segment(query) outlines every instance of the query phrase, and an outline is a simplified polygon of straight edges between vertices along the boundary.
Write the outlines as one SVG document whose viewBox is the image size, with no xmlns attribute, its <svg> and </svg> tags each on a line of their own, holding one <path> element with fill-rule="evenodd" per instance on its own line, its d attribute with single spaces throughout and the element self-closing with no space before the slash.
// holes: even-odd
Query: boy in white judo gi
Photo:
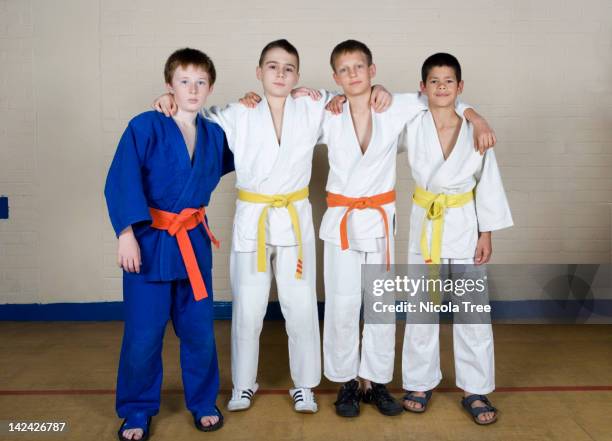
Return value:
<svg viewBox="0 0 612 441">
<path fill-rule="evenodd" d="M 290 93 L 299 80 L 299 56 L 295 47 L 285 40 L 277 40 L 268 44 L 262 51 L 256 73 L 263 86 L 264 98 L 251 109 L 239 104 L 232 104 L 222 109 L 213 107 L 206 115 L 224 128 L 235 161 L 238 196 L 233 227 L 230 263 L 230 275 L 233 298 L 232 309 L 232 371 L 233 391 L 227 409 L 235 411 L 248 409 L 258 388 L 256 380 L 259 355 L 259 340 L 267 307 L 273 274 L 278 288 L 278 297 L 285 320 L 288 337 L 291 376 L 295 386 L 289 392 L 294 401 L 294 410 L 314 414 L 318 409 L 312 389 L 319 384 L 321 375 L 320 340 L 316 291 L 316 265 L 315 242 L 311 205 L 308 199 L 308 186 L 311 175 L 313 150 L 317 142 L 327 99 L 293 99 Z M 155 105 L 171 112 L 171 102 L 167 96 Z M 380 103 L 390 97 L 382 88 Z M 317 98 L 328 93 L 313 91 Z"/>
<path fill-rule="evenodd" d="M 493 149 L 488 151 L 482 156 L 473 150 L 473 125 L 455 112 L 455 102 L 463 87 L 459 62 L 450 54 L 438 53 L 428 58 L 422 66 L 421 91 L 428 97 L 429 109 L 413 120 L 403 135 L 402 147 L 407 147 L 409 162 L 416 185 L 411 215 L 408 264 L 442 264 L 452 273 L 473 265 L 482 265 L 488 262 L 492 253 L 491 232 L 512 226 L 513 222 Z M 483 324 L 477 321 L 453 325 L 453 335 L 456 383 L 464 392 L 462 404 L 478 424 L 489 424 L 496 421 L 497 411 L 484 395 L 494 391 L 494 360 L 492 328 L 489 319 Z M 425 411 L 433 390 L 441 380 L 439 352 L 439 325 L 435 320 L 413 323 L 408 314 L 404 339 L 402 360 L 403 388 L 407 391 L 403 403 L 406 410 L 420 413 Z"/>
<path fill-rule="evenodd" d="M 320 141 L 328 145 L 330 169 L 327 184 L 328 208 L 324 215 L 319 236 L 324 242 L 325 312 L 323 346 L 325 376 L 332 381 L 343 383 L 335 403 L 337 415 L 348 417 L 360 415 L 360 401 L 374 404 L 383 415 L 397 415 L 402 412 L 402 406 L 389 393 L 385 385 L 392 380 L 395 350 L 395 324 L 364 324 L 362 339 L 359 338 L 360 312 L 363 294 L 360 275 L 362 264 L 393 264 L 394 257 L 396 155 L 399 135 L 408 122 L 426 111 L 428 103 L 417 94 L 395 94 L 390 108 L 385 113 L 372 113 L 370 107 L 371 80 L 377 74 L 371 52 L 365 44 L 354 40 L 348 40 L 337 45 L 332 52 L 330 60 L 334 79 L 342 88 L 347 100 L 340 115 L 326 114 Z M 474 120 L 483 139 L 493 139 L 492 134 L 485 121 L 469 108 L 465 115 Z M 357 378 L 364 380 L 363 391 Z"/>
</svg>

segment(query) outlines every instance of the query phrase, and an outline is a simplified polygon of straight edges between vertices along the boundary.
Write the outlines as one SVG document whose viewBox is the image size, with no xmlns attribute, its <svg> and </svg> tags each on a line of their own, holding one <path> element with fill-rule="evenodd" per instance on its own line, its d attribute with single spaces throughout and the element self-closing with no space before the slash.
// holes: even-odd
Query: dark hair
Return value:
<svg viewBox="0 0 612 441">
<path fill-rule="evenodd" d="M 422 65 L 421 74 L 422 80 L 425 84 L 428 75 L 432 68 L 445 66 L 453 69 L 458 82 L 462 81 L 461 80 L 461 68 L 459 62 L 456 57 L 450 54 L 446 53 L 437 53 L 428 57 Z"/>
<path fill-rule="evenodd" d="M 216 73 L 213 61 L 204 53 L 198 50 L 190 48 L 183 48 L 177 50 L 168 57 L 164 69 L 164 79 L 167 84 L 171 84 L 174 73 L 179 66 L 185 68 L 191 65 L 203 69 L 209 75 L 209 82 L 212 87 L 216 79 Z"/>
<path fill-rule="evenodd" d="M 290 54 L 296 56 L 298 65 L 297 64 L 296 68 L 299 72 L 299 61 L 300 63 L 299 55 L 297 50 L 288 40 L 284 39 L 278 39 L 267 44 L 263 49 L 260 56 L 258 66 L 262 67 L 266 53 L 269 51 L 276 48 L 279 48 L 284 50 Z"/>
<path fill-rule="evenodd" d="M 367 59 L 368 66 L 372 65 L 373 61 L 372 53 L 368 47 L 363 43 L 356 40 L 350 40 L 350 39 L 342 42 L 335 46 L 331 53 L 330 60 L 330 64 L 335 73 L 335 62 L 338 57 L 346 53 L 359 52 L 363 53 Z"/>
</svg>

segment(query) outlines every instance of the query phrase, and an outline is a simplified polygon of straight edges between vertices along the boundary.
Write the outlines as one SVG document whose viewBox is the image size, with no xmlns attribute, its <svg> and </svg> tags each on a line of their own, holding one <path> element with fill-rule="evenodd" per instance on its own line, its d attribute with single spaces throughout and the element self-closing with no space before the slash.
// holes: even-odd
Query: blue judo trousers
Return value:
<svg viewBox="0 0 612 441">
<path fill-rule="evenodd" d="M 131 225 L 139 245 L 142 261 L 140 274 L 124 272 L 123 288 L 125 323 L 117 381 L 116 409 L 119 417 L 139 422 L 158 413 L 163 373 L 162 362 L 162 343 L 167 322 L 171 319 L 180 343 L 180 358 L 186 406 L 196 418 L 216 414 L 215 404 L 219 388 L 219 375 L 213 323 L 212 254 L 210 239 L 202 223 L 187 232 L 208 294 L 206 298 L 196 301 L 176 239 L 166 231 L 152 227 L 150 208 L 176 213 L 188 208 L 207 206 L 212 192 L 223 175 L 234 169 L 233 158 L 223 131 L 218 125 L 199 116 L 196 120 L 196 145 L 191 159 L 179 128 L 173 119 L 156 112 L 145 112 L 131 120 L 120 141 L 106 180 L 105 193 L 110 219 L 117 236 Z"/>
<path fill-rule="evenodd" d="M 213 300 L 210 291 L 208 297 L 199 301 L 194 300 L 193 291 L 188 280 L 180 280 L 168 282 L 146 282 L 137 278 L 125 277 L 123 282 L 124 292 L 125 327 L 120 359 L 117 387 L 116 407 L 118 415 L 123 418 L 138 412 L 153 416 L 159 412 L 162 378 L 162 341 L 168 320 L 172 319 L 175 333 L 180 340 L 180 358 L 186 405 L 189 410 L 198 417 L 215 414 L 215 402 L 219 388 L 219 374 L 213 324 Z"/>
</svg>

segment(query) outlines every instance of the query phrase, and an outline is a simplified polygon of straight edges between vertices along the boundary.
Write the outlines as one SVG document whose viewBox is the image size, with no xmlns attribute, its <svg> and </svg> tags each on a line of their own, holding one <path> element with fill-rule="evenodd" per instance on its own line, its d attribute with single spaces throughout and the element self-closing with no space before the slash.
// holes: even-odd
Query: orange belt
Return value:
<svg viewBox="0 0 612 441">
<path fill-rule="evenodd" d="M 207 224 L 205 218 L 205 207 L 201 207 L 200 209 L 188 208 L 183 209 L 179 214 L 152 208 L 149 208 L 153 221 L 151 226 L 154 228 L 167 231 L 172 237 L 176 236 L 178 244 L 194 294 L 196 302 L 209 296 L 198 265 L 190 239 L 187 232 L 195 228 L 202 223 L 212 243 L 219 249 L 219 241 L 214 237 Z"/>
<path fill-rule="evenodd" d="M 368 197 L 354 198 L 328 192 L 327 199 L 327 203 L 328 207 L 337 207 L 341 206 L 348 207 L 341 221 L 340 227 L 341 249 L 346 251 L 349 247 L 347 228 L 347 222 L 349 213 L 354 209 L 364 209 L 369 208 L 378 210 L 381 214 L 385 226 L 386 248 L 386 255 L 387 271 L 390 271 L 390 250 L 389 227 L 388 220 L 386 212 L 382 206 L 395 201 L 396 197 L 395 190 Z"/>
</svg>

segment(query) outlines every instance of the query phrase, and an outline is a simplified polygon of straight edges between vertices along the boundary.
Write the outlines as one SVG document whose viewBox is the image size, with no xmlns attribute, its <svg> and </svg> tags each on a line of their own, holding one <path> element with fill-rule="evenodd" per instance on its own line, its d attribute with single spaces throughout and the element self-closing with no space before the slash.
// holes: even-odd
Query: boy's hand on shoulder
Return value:
<svg viewBox="0 0 612 441">
<path fill-rule="evenodd" d="M 139 245 L 136 239 L 131 226 L 129 226 L 120 233 L 118 240 L 118 246 L 117 263 L 120 268 L 127 272 L 132 272 L 140 273 L 140 268 L 142 263 L 141 258 Z"/>
<path fill-rule="evenodd" d="M 379 85 L 374 85 L 372 88 L 371 99 L 370 103 L 375 112 L 380 113 L 385 111 L 389 108 L 392 103 L 393 98 L 390 92 L 386 90 L 383 86 Z"/>
<path fill-rule="evenodd" d="M 465 112 L 474 112 L 469 119 L 474 128 L 474 140 L 475 148 L 480 152 L 481 156 L 486 150 L 495 146 L 497 140 L 494 132 L 485 119 L 472 110 L 473 109 L 469 109 Z"/>
<path fill-rule="evenodd" d="M 344 95 L 337 95 L 332 98 L 325 107 L 328 112 L 329 110 L 332 114 L 337 115 L 342 113 L 343 109 L 343 105 L 346 100 L 346 96 Z"/>
<path fill-rule="evenodd" d="M 305 87 L 299 87 L 292 90 L 291 93 L 292 98 L 298 98 L 306 96 L 309 96 L 312 100 L 317 101 L 321 99 L 321 94 L 317 89 L 313 89 Z"/>
<path fill-rule="evenodd" d="M 477 242 L 477 246 L 474 260 L 476 265 L 481 265 L 489 262 L 492 254 L 491 232 L 479 232 L 479 238 Z"/>
<path fill-rule="evenodd" d="M 177 112 L 178 108 L 172 95 L 167 92 L 156 99 L 153 104 L 153 107 L 156 111 L 164 113 L 165 116 L 169 117 Z"/>
<path fill-rule="evenodd" d="M 255 108 L 260 101 L 261 101 L 261 97 L 256 93 L 252 91 L 246 93 L 243 97 L 239 99 L 240 104 L 248 108 Z"/>
</svg>

